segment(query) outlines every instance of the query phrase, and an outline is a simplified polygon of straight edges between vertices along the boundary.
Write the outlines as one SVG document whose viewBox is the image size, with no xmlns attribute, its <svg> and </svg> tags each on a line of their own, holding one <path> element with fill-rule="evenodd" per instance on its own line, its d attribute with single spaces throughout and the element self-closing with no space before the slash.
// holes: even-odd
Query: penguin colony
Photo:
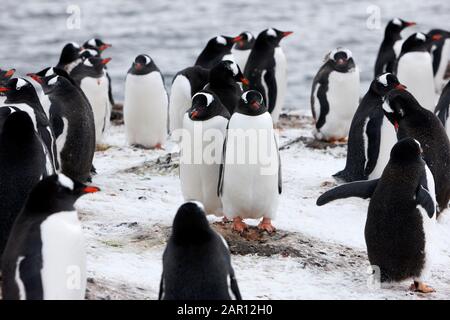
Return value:
<svg viewBox="0 0 450 320">
<path fill-rule="evenodd" d="M 247 30 L 235 37 L 219 35 L 210 39 L 193 64 L 175 74 L 169 96 L 165 88 L 164 79 L 153 57 L 147 54 L 136 55 L 126 75 L 124 109 L 125 138 L 129 145 L 147 149 L 163 149 L 168 138 L 178 142 L 180 150 L 180 184 L 185 203 L 178 208 L 164 254 L 159 299 L 242 299 L 227 243 L 223 237 L 212 229 L 206 216 L 210 214 L 232 220 L 232 230 L 245 237 L 248 227 L 244 219 L 260 219 L 258 229 L 269 234 L 277 232 L 273 225 L 282 189 L 282 168 L 276 130 L 287 87 L 287 62 L 279 42 L 293 32 L 269 28 L 255 36 Z M 360 101 L 360 79 L 357 59 L 348 48 L 338 47 L 329 51 L 312 83 L 311 102 L 315 139 L 333 143 L 349 142 L 346 167 L 333 176 L 341 184 L 318 197 L 317 206 L 348 197 L 370 198 L 365 229 L 368 260 L 380 269 L 382 281 L 414 280 L 410 289 L 426 293 L 435 291 L 428 283 L 433 247 L 433 229 L 439 215 L 445 214 L 450 198 L 449 85 L 443 77 L 450 53 L 450 35 L 446 30 L 435 29 L 427 33 L 414 33 L 403 42 L 401 31 L 416 24 L 395 17 L 388 23 L 375 65 L 374 80 Z M 96 171 L 93 165 L 94 151 L 104 149 L 114 100 L 107 65 L 112 59 L 102 55 L 111 45 L 93 37 L 82 45 L 71 43 L 64 45 L 57 65 L 16 78 L 14 69 L 0 69 L 0 246 L 3 299 L 84 299 L 86 288 L 86 252 L 81 224 L 74 204 L 80 196 L 101 191 L 89 184 Z"/>
</svg>

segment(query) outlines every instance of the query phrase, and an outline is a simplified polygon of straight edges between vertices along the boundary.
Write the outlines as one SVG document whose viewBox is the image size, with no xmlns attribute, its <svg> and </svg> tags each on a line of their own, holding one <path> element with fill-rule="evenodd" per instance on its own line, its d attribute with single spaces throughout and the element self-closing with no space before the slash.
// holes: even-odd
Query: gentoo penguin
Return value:
<svg viewBox="0 0 450 320">
<path fill-rule="evenodd" d="M 388 118 L 397 130 L 397 136 L 399 140 L 406 137 L 411 137 L 419 141 L 422 146 L 424 158 L 433 175 L 436 185 L 436 197 L 438 205 L 438 214 L 448 208 L 448 203 L 450 199 L 450 144 L 449 139 L 441 122 L 432 112 L 427 110 L 421 106 L 411 93 L 403 89 L 394 89 L 389 92 L 386 98 L 387 104 L 383 105 L 386 117 Z"/>
<path fill-rule="evenodd" d="M 91 57 L 75 67 L 70 74 L 70 75 L 80 87 L 83 91 L 88 99 L 92 108 L 95 122 L 96 140 L 97 145 L 102 144 L 104 135 L 109 126 L 111 109 L 112 107 L 109 100 L 108 91 L 108 82 L 104 69 L 105 66 L 112 58 Z"/>
<path fill-rule="evenodd" d="M 82 49 L 77 43 L 73 42 L 66 44 L 63 48 L 58 62 L 56 66 L 54 67 L 65 70 L 66 72 L 70 73 L 74 67 L 80 63 L 81 63 L 80 54 L 80 52 Z"/>
<path fill-rule="evenodd" d="M 375 72 L 374 76 L 375 78 L 381 74 L 388 72 L 389 73 L 393 73 L 394 64 L 396 59 L 399 55 L 401 50 L 401 46 L 403 42 L 400 32 L 407 27 L 416 25 L 416 22 L 410 22 L 397 18 L 393 18 L 395 19 L 390 20 L 386 27 L 385 32 L 384 38 L 379 49 L 378 55 L 375 64 Z"/>
<path fill-rule="evenodd" d="M 421 155 L 421 145 L 418 141 L 411 138 L 406 138 L 398 142 L 392 149 L 389 162 L 380 179 L 355 182 L 336 187 L 320 196 L 316 203 L 320 206 L 337 199 L 352 197 L 371 198 L 365 228 L 365 237 L 370 265 L 380 268 L 381 282 L 394 281 L 400 281 L 413 278 L 414 282 L 410 289 L 426 293 L 435 291 L 426 284 L 432 257 L 433 241 L 433 230 L 436 220 L 436 203 L 434 193 L 434 181 L 431 173 Z"/>
<path fill-rule="evenodd" d="M 350 182 L 360 180 L 379 178 L 383 170 L 389 159 L 389 155 L 392 147 L 397 141 L 395 130 L 389 122 L 384 116 L 382 105 L 386 94 L 393 89 L 402 87 L 397 78 L 393 75 L 389 73 L 384 73 L 372 81 L 368 91 L 362 99 L 352 121 L 349 134 L 348 142 L 346 166 L 343 170 L 333 175 L 338 181 Z"/>
<path fill-rule="evenodd" d="M 163 270 L 160 285 L 159 300 L 242 300 L 231 262 L 230 252 L 227 244 L 223 237 L 211 228 L 206 217 L 203 205 L 196 201 L 184 203 L 178 210 L 173 223 L 172 232 L 163 255 Z"/>
<path fill-rule="evenodd" d="M 38 183 L 31 192 L 22 211 L 15 222 L 3 257 L 2 266 L 3 277 L 2 290 L 3 298 L 9 300 L 80 300 L 85 298 L 86 282 L 86 251 L 82 228 L 74 203 L 82 195 L 99 191 L 98 187 L 88 186 L 77 182 L 62 174 L 47 177 Z"/>
<path fill-rule="evenodd" d="M 271 223 L 277 211 L 279 196 L 282 190 L 281 185 L 281 165 L 277 139 L 274 133 L 272 119 L 262 96 L 259 92 L 253 90 L 244 92 L 235 111 L 229 121 L 226 140 L 224 144 L 223 159 L 218 189 L 218 194 L 221 196 L 225 218 L 233 218 L 233 230 L 242 233 L 248 226 L 241 220 L 248 218 L 256 219 L 263 218 L 258 228 L 272 234 L 275 230 Z"/>
<path fill-rule="evenodd" d="M 443 125 L 446 130 L 448 136 L 450 137 L 450 125 L 448 122 L 449 117 L 450 95 L 450 81 L 448 81 L 447 84 L 442 91 L 442 92 L 435 110 L 435 113 L 441 121 Z"/>
<path fill-rule="evenodd" d="M 153 60 L 149 55 L 141 54 L 136 57 L 127 75 L 125 85 L 124 116 L 124 120 L 126 131 L 127 142 L 131 145 L 137 145 L 146 148 L 161 148 L 166 141 L 167 131 L 168 101 L 168 96 L 164 84 L 163 76 Z"/>
<path fill-rule="evenodd" d="M 315 128 L 314 135 L 316 139 L 333 142 L 345 140 L 347 138 L 353 116 L 359 104 L 360 80 L 359 68 L 355 64 L 351 51 L 345 48 L 336 48 L 326 55 L 324 64 L 320 68 L 313 81 L 311 96 L 311 106 L 312 112 L 315 122 Z"/>
<path fill-rule="evenodd" d="M 96 56 L 101 56 L 104 50 L 105 50 L 112 47 L 112 45 L 104 42 L 100 39 L 96 38 L 92 38 L 84 43 L 82 48 L 86 50 L 94 50 L 97 52 Z M 111 78 L 107 70 L 106 65 L 105 67 L 105 72 L 108 82 L 108 94 L 111 106 L 114 106 L 115 102 L 112 93 L 112 85 Z"/>
<path fill-rule="evenodd" d="M 209 76 L 209 69 L 206 69 L 200 66 L 192 66 L 184 69 L 178 72 L 173 79 L 171 89 L 169 101 L 169 124 L 171 133 L 178 129 L 181 129 L 183 125 L 183 119 L 185 112 L 191 107 L 191 100 L 193 96 L 207 85 Z"/>
<path fill-rule="evenodd" d="M 58 161 L 61 167 L 61 172 L 73 179 L 84 182 L 90 180 L 93 160 L 95 149 L 95 131 L 94 116 L 90 105 L 87 99 L 80 89 L 65 71 L 54 68 L 47 68 L 36 74 L 27 74 L 41 85 L 45 95 L 47 95 L 51 103 L 50 108 L 50 120 L 56 139 Z"/>
<path fill-rule="evenodd" d="M 197 59 L 195 63 L 196 66 L 200 66 L 204 68 L 209 69 L 216 65 L 219 62 L 223 60 L 233 60 L 231 52 L 232 46 L 237 42 L 242 40 L 242 36 L 232 37 L 222 36 L 218 36 L 209 40 L 206 46 L 200 54 Z"/>
<path fill-rule="evenodd" d="M 15 69 L 5 70 L 0 69 L 0 87 L 4 87 L 9 80 L 14 74 L 15 73 Z M 5 93 L 0 91 L 0 106 L 4 104 L 4 102 L 6 99 Z"/>
<path fill-rule="evenodd" d="M 434 29 L 428 32 L 428 36 L 436 38 L 443 37 L 440 39 L 438 39 L 433 43 L 431 51 L 433 60 L 433 72 L 434 76 L 436 93 L 440 94 L 442 90 L 446 83 L 445 76 L 449 61 L 450 57 L 450 32 L 444 30 L 438 29 Z"/>
<path fill-rule="evenodd" d="M 39 135 L 46 147 L 46 151 L 51 162 L 52 169 L 48 171 L 59 170 L 59 164 L 57 154 L 56 140 L 53 129 L 49 121 L 49 110 L 43 107 L 38 94 L 34 86 L 28 80 L 21 78 L 14 78 L 9 80 L 5 87 L 0 88 L 0 91 L 4 91 L 7 99 L 4 102 L 4 104 L 16 107 L 23 110 L 27 109 L 31 109 L 33 114 L 29 116 L 34 120 L 34 124 Z"/>
<path fill-rule="evenodd" d="M 248 58 L 245 68 L 244 75 L 249 81 L 248 89 L 255 90 L 261 93 L 264 99 L 270 113 L 273 119 L 273 123 L 277 123 L 281 111 L 284 105 L 285 94 L 287 85 L 287 65 L 286 58 L 282 49 L 279 44 L 282 38 L 294 33 L 290 31 L 284 32 L 273 28 L 269 28 L 261 32 L 256 39 L 252 50 Z"/>
<path fill-rule="evenodd" d="M 252 48 L 253 48 L 255 41 L 256 40 L 252 33 L 248 31 L 245 31 L 240 34 L 241 40 L 235 43 L 231 51 L 235 61 L 240 67 L 243 71 L 244 70 L 250 53 Z"/>
<path fill-rule="evenodd" d="M 183 134 L 181 142 L 180 177 L 182 193 L 185 200 L 196 200 L 202 202 L 207 213 L 222 216 L 222 204 L 217 192 L 220 165 L 222 161 L 222 154 L 224 139 L 226 135 L 226 130 L 230 114 L 221 101 L 212 91 L 203 90 L 194 95 L 192 102 L 192 107 L 186 112 L 183 122 Z"/>
<path fill-rule="evenodd" d="M 43 144 L 36 132 L 34 127 L 33 120 L 28 113 L 17 108 L 9 107 L 2 107 L 0 110 L 0 122 L 1 126 L 0 143 L 0 230 L 0 260 L 8 239 L 13 223 L 23 206 L 29 193 L 35 184 L 41 179 L 47 175 L 47 170 L 46 166 L 47 160 Z"/>
<path fill-rule="evenodd" d="M 242 94 L 241 86 L 237 82 L 247 85 L 249 84 L 248 80 L 244 77 L 238 64 L 232 61 L 225 60 L 220 62 L 210 70 L 209 77 L 209 82 L 205 88 L 215 93 L 222 103 L 228 110 L 230 114 L 232 114 L 239 101 Z"/>
<path fill-rule="evenodd" d="M 400 82 L 405 85 L 423 107 L 433 112 L 435 105 L 435 89 L 432 62 L 432 58 L 430 52 L 433 40 L 438 40 L 439 36 L 430 37 L 422 33 L 415 33 L 406 39 L 402 46 L 401 52 L 397 62 L 396 74 Z"/>
</svg>

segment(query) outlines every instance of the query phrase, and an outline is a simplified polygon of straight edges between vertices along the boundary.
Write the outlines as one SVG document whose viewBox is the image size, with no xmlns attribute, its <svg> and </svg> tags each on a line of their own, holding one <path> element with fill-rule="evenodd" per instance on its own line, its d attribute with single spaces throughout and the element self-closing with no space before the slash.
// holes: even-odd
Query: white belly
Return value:
<svg viewBox="0 0 450 320">
<path fill-rule="evenodd" d="M 254 117 L 235 113 L 230 120 L 227 140 L 222 202 L 225 216 L 232 218 L 237 216 L 254 219 L 263 217 L 274 218 L 277 210 L 279 197 L 278 188 L 278 152 L 276 145 L 271 116 L 267 113 Z M 245 130 L 239 132 L 239 128 Z"/>
<path fill-rule="evenodd" d="M 222 204 L 220 199 L 217 194 L 220 164 L 222 160 L 222 154 L 224 138 L 226 134 L 226 128 L 228 120 L 221 116 L 217 116 L 205 121 L 191 121 L 186 113 L 183 122 L 184 133 L 181 142 L 180 173 L 181 187 L 184 199 L 187 201 L 192 200 L 200 201 L 204 205 L 205 209 L 208 214 L 222 215 Z"/>
<path fill-rule="evenodd" d="M 232 49 L 232 53 L 234 57 L 235 62 L 238 64 L 242 71 L 242 73 L 245 69 L 245 66 L 247 62 L 251 50 L 240 50 Z"/>
<path fill-rule="evenodd" d="M 348 134 L 353 116 L 359 104 L 360 84 L 360 79 L 359 70 L 357 67 L 351 72 L 343 73 L 332 71 L 329 76 L 328 85 L 328 90 L 326 95 L 329 105 L 329 112 L 326 117 L 325 124 L 319 129 L 325 139 L 342 139 L 348 136 Z M 317 105 L 319 102 L 317 95 L 315 98 Z"/>
<path fill-rule="evenodd" d="M 183 127 L 183 120 L 184 114 L 191 106 L 191 86 L 189 81 L 184 75 L 180 75 L 175 78 L 172 85 L 169 102 L 169 119 L 170 131 L 172 135 L 174 131 Z"/>
<path fill-rule="evenodd" d="M 398 58 L 401 52 L 401 49 L 404 41 L 403 39 L 399 39 L 401 40 L 397 40 L 394 44 L 393 47 L 396 59 L 397 58 Z"/>
<path fill-rule="evenodd" d="M 435 81 L 435 85 L 436 93 L 440 94 L 444 86 L 445 86 L 446 82 L 444 78 L 447 68 L 449 62 L 450 54 L 450 39 L 446 39 L 442 48 L 440 64 L 439 63 L 438 69 L 434 77 Z"/>
<path fill-rule="evenodd" d="M 401 83 L 407 86 L 407 90 L 417 99 L 421 106 L 433 112 L 435 107 L 435 91 L 431 55 L 427 52 L 410 52 L 401 57 L 398 63 L 397 77 Z"/>
<path fill-rule="evenodd" d="M 284 106 L 285 97 L 287 86 L 287 63 L 286 58 L 283 51 L 281 47 L 277 47 L 275 50 L 275 74 L 277 89 L 277 93 L 275 105 L 274 109 L 271 114 L 274 123 L 278 123 L 279 116 Z"/>
<path fill-rule="evenodd" d="M 381 128 L 380 145 L 379 153 L 375 168 L 369 176 L 369 180 L 374 179 L 380 178 L 390 158 L 390 153 L 392 148 L 397 141 L 396 131 L 393 125 L 389 121 L 386 117 L 383 117 L 383 120 Z"/>
<path fill-rule="evenodd" d="M 130 145 L 137 144 L 150 148 L 158 144 L 162 145 L 166 142 L 167 128 L 168 104 L 168 99 L 162 78 L 159 72 L 151 72 L 150 74 L 144 75 L 136 75 L 128 74 L 126 79 L 125 88 L 124 113 L 124 119 L 127 141 Z"/>
<path fill-rule="evenodd" d="M 61 153 L 64 149 L 65 144 L 67 139 L 68 127 L 68 122 L 67 118 L 63 117 L 62 116 L 63 126 L 63 130 L 56 140 L 57 152 L 58 161 L 61 168 Z"/>
<path fill-rule="evenodd" d="M 94 78 L 88 77 L 81 80 L 80 86 L 83 91 L 88 99 L 91 105 L 93 111 L 94 117 L 96 137 L 96 144 L 102 143 L 103 137 L 104 132 L 108 129 L 111 109 L 108 93 L 108 79 L 104 76 L 100 78 Z"/>
<path fill-rule="evenodd" d="M 81 225 L 78 219 L 76 210 L 68 212 L 62 212 L 54 214 L 47 218 L 41 225 L 42 251 L 43 265 L 41 273 L 44 297 L 47 300 L 59 299 L 77 300 L 84 299 L 86 287 L 86 260 L 85 245 Z"/>
</svg>

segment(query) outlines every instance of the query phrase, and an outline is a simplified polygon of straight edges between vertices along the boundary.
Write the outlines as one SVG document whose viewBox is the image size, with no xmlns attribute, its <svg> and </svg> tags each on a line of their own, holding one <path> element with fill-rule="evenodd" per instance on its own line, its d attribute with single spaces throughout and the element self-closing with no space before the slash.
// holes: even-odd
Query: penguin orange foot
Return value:
<svg viewBox="0 0 450 320">
<path fill-rule="evenodd" d="M 266 231 L 270 234 L 276 232 L 276 228 L 272 225 L 271 220 L 270 218 L 266 218 L 264 217 L 262 221 L 259 223 L 258 228 L 261 231 Z"/>
<path fill-rule="evenodd" d="M 413 281 L 415 282 L 410 286 L 410 290 L 415 292 L 426 293 L 430 293 L 435 292 L 435 289 L 422 282 Z"/>
<path fill-rule="evenodd" d="M 241 234 L 246 230 L 248 229 L 248 225 L 243 222 L 242 218 L 238 217 L 236 217 L 233 219 L 233 223 L 232 230 L 237 232 Z"/>
</svg>

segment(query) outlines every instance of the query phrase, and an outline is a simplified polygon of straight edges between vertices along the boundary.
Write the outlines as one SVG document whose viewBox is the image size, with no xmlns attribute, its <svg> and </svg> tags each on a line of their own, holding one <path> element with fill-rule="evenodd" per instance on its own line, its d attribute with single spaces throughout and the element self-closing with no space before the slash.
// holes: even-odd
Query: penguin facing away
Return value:
<svg viewBox="0 0 450 320">
<path fill-rule="evenodd" d="M 232 37 L 225 36 L 221 35 L 213 38 L 209 40 L 206 46 L 200 54 L 195 62 L 195 66 L 200 66 L 204 68 L 209 69 L 215 66 L 219 62 L 223 60 L 233 60 L 231 52 L 232 46 L 237 42 L 242 40 L 242 36 Z"/>
<path fill-rule="evenodd" d="M 270 28 L 262 31 L 258 36 L 247 61 L 244 72 L 244 76 L 249 80 L 249 86 L 245 89 L 255 90 L 261 93 L 268 107 L 268 110 L 272 117 L 274 124 L 278 122 L 279 115 L 284 105 L 285 94 L 287 85 L 287 65 L 286 58 L 282 49 L 279 44 L 282 39 L 294 33 L 290 31 L 281 31 L 274 28 Z"/>
<path fill-rule="evenodd" d="M 271 222 L 277 211 L 279 196 L 282 190 L 281 185 L 281 164 L 277 138 L 274 132 L 272 120 L 262 96 L 259 92 L 252 90 L 244 92 L 235 111 L 230 119 L 224 148 L 218 188 L 218 193 L 221 197 L 225 217 L 233 219 L 233 230 L 242 233 L 248 228 L 243 219 L 250 218 L 254 219 L 263 218 L 257 228 L 271 233 L 276 231 Z"/>
<path fill-rule="evenodd" d="M 434 76 L 436 93 L 441 94 L 442 90 L 446 83 L 445 76 L 450 56 L 450 32 L 445 30 L 439 29 L 433 29 L 428 32 L 428 36 L 436 39 L 433 43 L 432 49 L 431 49 L 433 65 L 433 72 Z"/>
<path fill-rule="evenodd" d="M 360 180 L 379 178 L 388 160 L 390 151 L 392 147 L 397 141 L 394 128 L 384 116 L 382 105 L 386 94 L 392 89 L 402 87 L 397 78 L 393 75 L 389 73 L 384 73 L 373 80 L 368 91 L 362 99 L 352 121 L 349 134 L 346 165 L 344 169 L 332 176 L 339 181 L 350 182 Z M 372 174 L 376 167 L 381 168 L 375 177 Z M 386 130 L 382 130 L 384 124 L 391 133 L 386 137 Z M 383 154 L 387 154 L 387 159 L 384 161 Z M 378 160 L 382 161 L 385 163 L 379 164 Z M 382 157 L 378 158 L 381 153 Z"/>
<path fill-rule="evenodd" d="M 222 103 L 228 110 L 229 113 L 232 114 L 237 105 L 242 94 L 242 90 L 238 82 L 247 85 L 249 84 L 248 80 L 244 77 L 238 64 L 232 61 L 226 60 L 220 62 L 209 71 L 209 83 L 204 87 L 207 89 L 215 93 Z"/>
<path fill-rule="evenodd" d="M 91 171 L 95 149 L 95 129 L 94 116 L 90 105 L 86 97 L 80 89 L 65 71 L 54 68 L 49 68 L 43 70 L 36 74 L 30 74 L 28 75 L 41 85 L 43 90 L 44 94 L 48 96 L 51 103 L 50 110 L 50 122 L 55 133 L 58 155 L 58 161 L 61 166 L 61 172 L 73 179 L 84 182 L 91 180 Z"/>
<path fill-rule="evenodd" d="M 449 117 L 450 95 L 450 81 L 448 81 L 442 92 L 434 112 L 438 117 L 446 130 L 448 136 L 450 137 L 450 125 L 448 122 Z"/>
<path fill-rule="evenodd" d="M 430 37 L 422 33 L 415 33 L 406 39 L 402 46 L 401 53 L 397 61 L 396 68 L 396 74 L 400 82 L 406 86 L 423 107 L 433 112 L 435 105 L 435 89 L 432 62 L 432 58 L 430 52 L 433 41 L 438 40 L 438 36 Z"/>
<path fill-rule="evenodd" d="M 391 74 L 394 70 L 395 59 L 399 56 L 401 50 L 401 46 L 403 41 L 401 35 L 400 36 L 401 31 L 408 27 L 416 25 L 416 22 L 410 22 L 397 18 L 393 18 L 395 19 L 390 20 L 386 27 L 385 32 L 384 38 L 379 49 L 379 50 L 375 64 L 375 69 L 374 76 L 375 78 L 380 75 L 387 72 Z"/>
<path fill-rule="evenodd" d="M 245 68 L 250 52 L 254 45 L 256 39 L 252 33 L 248 31 L 245 31 L 240 34 L 241 40 L 235 43 L 232 49 L 232 54 L 236 63 L 239 65 L 242 70 L 245 70 Z"/>
<path fill-rule="evenodd" d="M 9 107 L 2 107 L 0 110 L 0 124 L 2 125 L 0 136 L 0 199 L 0 261 L 14 222 L 17 216 L 22 208 L 29 193 L 36 183 L 47 175 L 45 147 L 35 130 L 35 127 L 32 119 L 28 113 L 17 108 Z"/>
<path fill-rule="evenodd" d="M 210 227 L 202 204 L 194 201 L 183 204 L 178 210 L 174 219 L 172 232 L 163 255 L 163 270 L 160 285 L 159 300 L 242 300 L 232 265 L 228 245 L 221 235 L 216 232 Z"/>
<path fill-rule="evenodd" d="M 56 66 L 54 67 L 61 69 L 62 69 L 69 73 L 72 71 L 75 66 L 82 62 L 80 57 L 80 53 L 82 49 L 77 43 L 73 42 L 69 43 L 67 43 L 63 48 L 61 52 L 59 60 Z"/>
<path fill-rule="evenodd" d="M 86 256 L 83 232 L 74 203 L 82 195 L 99 191 L 97 187 L 87 186 L 71 179 L 62 174 L 47 177 L 37 184 L 31 192 L 24 207 L 15 223 L 3 257 L 2 267 L 3 275 L 2 293 L 4 299 L 11 300 L 80 300 L 85 298 L 86 284 Z"/>
<path fill-rule="evenodd" d="M 341 141 L 345 141 L 348 135 L 352 119 L 359 104 L 360 78 L 359 69 L 354 61 L 351 51 L 345 48 L 336 48 L 326 55 L 325 61 L 314 78 L 311 93 L 311 106 L 313 117 L 315 121 L 315 128 L 314 135 L 316 139 L 330 142 Z"/>
<path fill-rule="evenodd" d="M 75 67 L 70 74 L 70 75 L 83 91 L 89 101 L 93 111 L 95 123 L 96 139 L 97 146 L 103 143 L 104 135 L 109 127 L 109 122 L 112 107 L 109 100 L 108 91 L 108 82 L 104 68 L 106 64 L 110 62 L 111 58 L 90 57 Z"/>
<path fill-rule="evenodd" d="M 161 148 L 166 141 L 167 131 L 168 103 L 168 96 L 165 89 L 162 75 L 151 57 L 144 54 L 137 56 L 127 74 L 125 86 L 124 119 L 127 140 L 130 145 L 137 145 L 146 148 Z"/>
<path fill-rule="evenodd" d="M 186 112 L 183 122 L 183 128 L 184 130 L 181 142 L 180 161 L 180 174 L 181 188 L 183 196 L 186 201 L 192 200 L 201 201 L 207 214 L 212 214 L 219 216 L 223 216 L 221 200 L 217 193 L 217 188 L 219 177 L 220 165 L 222 161 L 222 151 L 228 122 L 230 115 L 228 111 L 214 92 L 206 90 L 203 90 L 194 95 L 192 102 L 192 107 Z"/>
<path fill-rule="evenodd" d="M 429 276 L 429 269 L 432 262 L 433 238 L 433 230 L 436 220 L 436 203 L 434 193 L 434 183 L 433 176 L 421 156 L 421 145 L 418 141 L 411 138 L 407 138 L 400 141 L 393 147 L 390 160 L 380 179 L 355 182 L 339 186 L 326 192 L 318 198 L 317 205 L 321 206 L 333 200 L 351 197 L 371 198 L 365 228 L 365 237 L 369 261 L 372 265 L 380 268 L 382 282 L 391 281 L 401 281 L 413 277 L 414 283 L 410 289 L 426 293 L 435 291 L 425 283 Z"/>
<path fill-rule="evenodd" d="M 183 69 L 176 74 L 172 82 L 169 103 L 169 122 L 171 135 L 175 130 L 183 128 L 183 119 L 185 112 L 191 107 L 191 100 L 193 96 L 207 85 L 209 76 L 209 69 L 206 69 L 200 66 L 194 66 Z"/>
<path fill-rule="evenodd" d="M 432 112 L 427 110 L 421 106 L 411 93 L 403 89 L 394 89 L 389 92 L 386 98 L 387 103 L 383 105 L 385 115 L 396 129 L 398 139 L 402 139 L 408 137 L 418 140 L 423 149 L 423 157 L 433 175 L 436 186 L 436 197 L 438 205 L 438 215 L 448 208 L 448 204 L 450 199 L 450 144 L 449 139 L 441 122 Z"/>
</svg>

